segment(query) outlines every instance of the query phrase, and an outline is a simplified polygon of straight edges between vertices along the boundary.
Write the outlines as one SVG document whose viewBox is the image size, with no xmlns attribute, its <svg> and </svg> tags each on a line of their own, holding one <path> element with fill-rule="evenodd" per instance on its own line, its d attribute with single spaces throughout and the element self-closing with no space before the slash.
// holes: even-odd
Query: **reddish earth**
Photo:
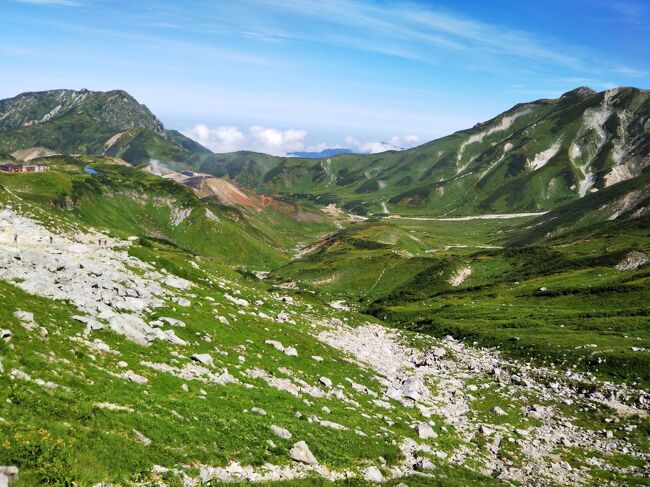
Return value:
<svg viewBox="0 0 650 487">
<path fill-rule="evenodd" d="M 261 194 L 257 194 L 252 191 L 241 188 L 227 180 L 203 173 L 180 173 L 165 168 L 163 169 L 150 167 L 146 168 L 151 172 L 173 180 L 190 188 L 201 198 L 214 197 L 222 204 L 226 206 L 235 206 L 260 212 L 266 208 L 271 208 L 276 211 L 284 213 L 296 221 L 303 222 L 320 222 L 324 221 L 324 215 L 302 211 L 297 205 L 277 200 L 270 196 Z"/>
</svg>

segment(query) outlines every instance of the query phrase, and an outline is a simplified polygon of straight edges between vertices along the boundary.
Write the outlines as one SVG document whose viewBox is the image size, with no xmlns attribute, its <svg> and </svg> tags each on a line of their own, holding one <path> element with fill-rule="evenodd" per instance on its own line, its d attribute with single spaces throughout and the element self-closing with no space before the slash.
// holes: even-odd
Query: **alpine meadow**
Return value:
<svg viewBox="0 0 650 487">
<path fill-rule="evenodd" d="M 650 7 L 640 0 L 521 3 L 503 0 L 484 5 L 452 1 L 338 0 L 331 2 L 256 0 L 233 2 L 146 0 L 134 4 L 93 0 L 7 0 L 0 3 L 0 254 L 0 486 L 198 487 L 202 485 L 327 486 L 650 486 L 650 89 Z"/>
</svg>

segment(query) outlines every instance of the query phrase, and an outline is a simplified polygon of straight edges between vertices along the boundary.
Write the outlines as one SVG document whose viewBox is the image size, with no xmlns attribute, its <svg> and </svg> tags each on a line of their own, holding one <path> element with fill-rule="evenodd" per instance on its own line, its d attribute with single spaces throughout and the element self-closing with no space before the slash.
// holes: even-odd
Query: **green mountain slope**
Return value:
<svg viewBox="0 0 650 487">
<path fill-rule="evenodd" d="M 514 234 L 510 237 L 510 243 L 514 245 L 528 244 L 545 240 L 576 240 L 588 234 L 604 234 L 618 231 L 614 229 L 648 226 L 650 211 L 650 173 L 616 184 L 601 191 L 590 194 L 581 199 L 559 207 L 534 220 L 521 231 Z"/>
<path fill-rule="evenodd" d="M 12 153 L 16 151 L 35 147 L 44 148 L 51 152 L 63 154 L 86 154 L 119 156 L 134 164 L 147 162 L 152 158 L 171 160 L 187 159 L 194 153 L 210 153 L 206 149 L 175 131 L 167 131 L 162 124 L 145 105 L 141 105 L 129 94 L 120 90 L 104 92 L 61 90 L 25 93 L 0 101 L 0 152 Z"/>
<path fill-rule="evenodd" d="M 36 485 L 269 485 L 406 485 L 413 486 L 534 485 L 636 485 L 647 477 L 650 424 L 650 307 L 649 174 L 644 174 L 643 116 L 645 93 L 622 90 L 602 95 L 580 90 L 560 99 L 515 107 L 508 115 L 410 151 L 306 161 L 251 153 L 214 155 L 175 132 L 163 131 L 141 106 L 135 122 L 119 123 L 98 103 L 102 125 L 118 131 L 109 144 L 89 147 L 94 131 L 72 132 L 75 111 L 25 126 L 53 108 L 26 108 L 36 114 L 21 118 L 10 109 L 5 134 L 71 139 L 66 143 L 104 155 L 57 155 L 33 159 L 51 169 L 42 173 L 0 173 L 0 464 L 19 467 L 18 487 Z M 570 140 L 570 154 L 606 154 L 603 168 L 622 154 L 618 183 L 593 170 L 595 191 L 556 193 L 550 199 L 512 189 L 513 183 L 539 185 L 544 172 L 567 164 L 558 153 L 536 171 L 494 176 L 493 185 L 459 192 L 481 170 L 481 156 L 500 146 L 508 154 L 492 159 L 494 171 L 502 171 L 512 152 L 545 145 L 555 137 Z M 593 107 L 627 107 L 612 118 L 631 121 L 619 138 L 608 132 L 610 146 L 589 145 L 599 130 L 578 136 Z M 447 197 L 455 213 L 554 208 L 545 215 L 501 218 L 438 219 L 407 214 L 447 212 L 436 204 Z M 405 214 L 352 218 L 322 204 L 334 201 L 356 211 L 398 210 Z M 571 120 L 544 143 L 541 128 L 562 115 Z M 429 174 L 431 154 L 444 149 L 451 157 Z M 387 183 L 401 177 L 412 195 L 404 198 Z M 222 177 L 174 172 L 170 168 L 210 171 Z M 478 204 L 499 188 L 507 192 L 487 205 Z M 93 116 L 80 108 L 79 117 L 98 130 Z M 128 165 L 147 161 L 155 155 L 166 164 Z M 453 183 L 426 184 L 444 175 Z"/>
<path fill-rule="evenodd" d="M 52 157 L 35 160 L 50 165 L 50 172 L 39 174 L 14 174 L 0 173 L 0 184 L 25 201 L 31 201 L 49 209 L 58 209 L 57 216 L 61 223 L 69 219 L 92 227 L 109 229 L 114 235 L 124 238 L 134 235 L 140 236 L 153 245 L 165 245 L 179 248 L 186 252 L 207 255 L 225 264 L 235 266 L 252 266 L 260 270 L 288 261 L 297 245 L 307 239 L 313 239 L 336 228 L 325 214 L 309 205 L 276 201 L 271 205 L 250 211 L 244 207 L 235 205 L 225 206 L 215 197 L 200 197 L 190 188 L 130 166 L 113 164 L 111 159 L 100 157 Z M 97 175 L 87 174 L 82 170 L 88 166 L 101 172 Z"/>
<path fill-rule="evenodd" d="M 247 152 L 209 156 L 193 162 L 205 172 L 228 176 L 240 183 L 261 190 L 286 194 L 296 194 L 326 202 L 336 202 L 349 209 L 363 213 L 385 211 L 384 203 L 393 212 L 420 212 L 451 215 L 546 210 L 647 171 L 650 160 L 650 93 L 645 90 L 622 88 L 596 93 L 586 88 L 578 88 L 554 100 L 542 100 L 518 105 L 489 121 L 412 149 L 399 152 L 391 151 L 374 155 L 342 155 L 324 159 L 275 158 Z"/>
<path fill-rule="evenodd" d="M 504 351 L 527 359 L 566 362 L 622 378 L 649 382 L 647 354 L 637 352 L 650 343 L 648 296 L 650 260 L 650 175 L 643 175 L 611 186 L 559 207 L 542 216 L 499 219 L 442 220 L 397 218 L 374 218 L 339 231 L 312 245 L 302 258 L 275 269 L 271 276 L 280 282 L 295 282 L 299 287 L 347 301 L 382 319 L 403 327 L 443 336 L 448 334 L 499 347 Z"/>
<path fill-rule="evenodd" d="M 245 151 L 228 154 L 214 154 L 176 131 L 165 130 L 161 122 L 144 106 L 123 91 L 99 92 L 60 90 L 24 94 L 0 102 L 0 152 L 10 153 L 38 146 L 55 153 L 76 153 L 115 156 L 137 165 L 156 158 L 179 170 L 190 169 L 228 178 L 239 184 L 261 192 L 311 199 L 322 204 L 336 203 L 345 209 L 363 214 L 383 212 L 464 215 L 481 213 L 530 212 L 550 209 L 646 172 L 650 163 L 650 96 L 648 91 L 634 88 L 619 88 L 599 93 L 579 87 L 554 100 L 541 100 L 520 104 L 486 122 L 409 150 L 369 155 L 347 154 L 321 159 L 277 157 Z"/>
</svg>

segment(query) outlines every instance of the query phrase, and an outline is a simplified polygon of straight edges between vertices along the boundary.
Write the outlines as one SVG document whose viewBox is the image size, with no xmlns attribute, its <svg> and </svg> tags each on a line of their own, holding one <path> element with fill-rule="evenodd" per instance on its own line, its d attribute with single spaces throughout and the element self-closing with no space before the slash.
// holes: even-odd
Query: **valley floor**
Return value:
<svg viewBox="0 0 650 487">
<path fill-rule="evenodd" d="M 287 289 L 248 278 L 203 257 L 161 244 L 144 244 L 137 238 L 121 239 L 75 225 L 59 229 L 46 213 L 8 194 L 0 212 L 0 427 L 0 463 L 19 466 L 19 485 L 57 484 L 192 485 L 220 482 L 280 482 L 297 485 L 329 483 L 407 485 L 616 485 L 647 484 L 650 476 L 649 423 L 650 394 L 637 388 L 602 380 L 569 367 L 545 367 L 505 357 L 497 350 L 393 328 L 381 321 L 303 291 Z"/>
</svg>

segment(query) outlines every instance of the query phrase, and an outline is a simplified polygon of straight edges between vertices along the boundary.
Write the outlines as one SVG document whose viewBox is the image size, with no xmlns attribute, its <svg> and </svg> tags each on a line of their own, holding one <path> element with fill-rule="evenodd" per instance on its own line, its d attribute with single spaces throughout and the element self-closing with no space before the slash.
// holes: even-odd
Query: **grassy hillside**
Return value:
<svg viewBox="0 0 650 487">
<path fill-rule="evenodd" d="M 438 221 L 398 219 L 378 219 L 358 224 L 335 234 L 313 246 L 303 258 L 277 269 L 274 274 L 277 279 L 295 281 L 301 286 L 348 300 L 360 309 L 400 326 L 441 336 L 449 334 L 499 348 L 512 354 L 529 359 L 578 367 L 629 380 L 650 381 L 647 350 L 650 346 L 649 292 L 650 228 L 647 212 L 647 180 L 645 176 L 612 187 L 537 218 L 517 218 L 502 220 Z M 641 195 L 634 200 L 629 194 Z"/>
<path fill-rule="evenodd" d="M 57 218 L 80 222 L 86 225 L 102 229 L 109 229 L 112 234 L 124 238 L 135 235 L 150 241 L 158 241 L 178 247 L 190 253 L 209 255 L 231 265 L 254 265 L 264 269 L 283 262 L 291 256 L 296 245 L 304 239 L 317 236 L 334 228 L 324 215 L 319 219 L 297 221 L 293 213 L 281 207 L 268 207 L 260 212 L 245 212 L 238 208 L 222 206 L 214 199 L 199 199 L 189 188 L 127 165 L 114 165 L 110 159 L 99 157 L 68 157 L 48 157 L 38 161 L 50 164 L 50 172 L 39 174 L 14 174 L 0 173 L 0 184 L 25 200 L 34 202 L 57 211 Z M 87 166 L 100 171 L 99 175 L 91 175 L 82 171 Z M 306 207 L 305 212 L 319 210 Z"/>
<path fill-rule="evenodd" d="M 560 207 L 533 221 L 520 232 L 514 234 L 509 238 L 512 244 L 522 244 L 536 242 L 542 240 L 555 240 L 569 242 L 583 238 L 590 234 L 626 233 L 627 229 L 647 225 L 650 205 L 650 173 L 615 185 L 598 192 L 590 194 L 582 199 Z"/>
<path fill-rule="evenodd" d="M 37 485 L 185 485 L 258 482 L 268 485 L 368 485 L 380 476 L 385 485 L 446 486 L 535 484 L 630 485 L 644 481 L 650 424 L 642 402 L 649 369 L 648 293 L 650 274 L 638 255 L 650 254 L 650 237 L 644 217 L 620 219 L 621 233 L 609 231 L 573 241 L 531 239 L 532 245 L 510 245 L 535 219 L 443 221 L 375 217 L 337 230 L 329 218 L 304 218 L 319 211 L 301 200 L 277 200 L 263 208 L 220 205 L 215 198 L 200 198 L 190 188 L 108 157 L 68 156 L 40 159 L 51 166 L 47 174 L 0 174 L 0 423 L 0 464 L 20 467 L 19 487 Z M 305 441 L 314 459 L 295 459 L 297 442 Z M 276 269 L 269 280 L 256 279 L 250 271 Z M 609 379 L 626 379 L 627 385 L 601 381 L 583 370 Z M 348 312 L 332 300 L 343 298 L 355 308 Z M 144 329 L 144 343 L 130 338 L 135 330 Z M 434 337 L 448 334 L 467 339 L 466 343 Z M 305 246 L 307 254 L 294 260 L 295 248 Z M 494 350 L 471 346 L 473 342 L 494 346 Z M 101 172 L 93 175 L 83 171 L 87 166 Z"/>
<path fill-rule="evenodd" d="M 361 214 L 378 213 L 387 209 L 396 213 L 419 213 L 441 215 L 467 215 L 484 213 L 533 212 L 551 209 L 627 178 L 639 175 L 647 168 L 650 143 L 644 123 L 650 113 L 650 97 L 645 89 L 623 88 L 597 93 L 585 88 L 570 91 L 557 100 L 542 100 L 520 104 L 486 122 L 409 150 L 367 155 L 346 154 L 320 159 L 278 158 L 247 152 L 200 157 L 189 163 L 205 172 L 228 177 L 244 185 L 266 192 L 300 196 L 326 203 L 335 202 L 347 209 Z"/>
</svg>

